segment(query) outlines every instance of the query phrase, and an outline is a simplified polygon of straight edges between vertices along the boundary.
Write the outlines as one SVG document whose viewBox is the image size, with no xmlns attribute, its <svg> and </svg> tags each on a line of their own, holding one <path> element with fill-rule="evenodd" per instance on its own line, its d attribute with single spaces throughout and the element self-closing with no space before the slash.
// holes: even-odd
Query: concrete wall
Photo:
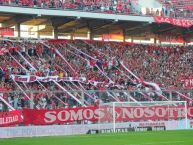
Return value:
<svg viewBox="0 0 193 145">
<path fill-rule="evenodd" d="M 107 124 L 95 124 L 75 125 L 60 125 L 40 126 L 30 126 L 10 127 L 1 127 L 0 130 L 0 138 L 4 138 L 23 137 L 48 136 L 67 135 L 72 135 L 85 134 L 91 129 L 113 129 L 113 123 L 109 123 Z M 148 122 L 130 122 L 120 123 L 116 123 L 116 128 L 124 128 L 135 127 L 133 128 L 140 127 L 140 123 L 144 124 L 151 123 L 164 124 L 165 127 L 166 125 L 166 130 L 173 130 L 186 129 L 186 124 L 185 120 L 182 120 L 178 121 L 166 121 Z M 193 121 L 189 120 L 188 119 L 187 125 L 187 129 L 193 129 L 190 124 L 193 124 Z"/>
</svg>

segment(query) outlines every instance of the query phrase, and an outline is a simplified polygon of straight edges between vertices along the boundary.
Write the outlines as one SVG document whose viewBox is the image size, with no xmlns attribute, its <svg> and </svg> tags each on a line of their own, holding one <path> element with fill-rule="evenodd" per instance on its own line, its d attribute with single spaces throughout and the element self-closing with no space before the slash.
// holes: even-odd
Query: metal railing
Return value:
<svg viewBox="0 0 193 145">
<path fill-rule="evenodd" d="M 1 91 L 0 96 L 0 103 L 1 103 L 3 107 L 0 107 L 0 111 L 9 111 L 11 106 L 15 109 L 19 109 L 22 110 L 22 108 L 41 109 L 53 109 L 73 107 L 84 106 L 96 105 L 100 103 L 117 102 L 133 102 L 148 101 L 152 102 L 157 101 L 166 101 L 165 99 L 157 95 L 155 91 L 137 90 L 130 91 L 126 90 L 103 90 L 105 91 L 97 90 L 70 90 L 62 91 L 58 90 L 54 91 L 46 90 L 42 91 L 34 90 L 26 90 L 24 91 L 17 90 L 13 91 Z M 193 90 L 165 90 L 160 93 L 167 97 L 168 100 L 173 101 L 187 101 L 189 106 L 193 104 Z M 9 106 L 2 101 L 2 98 L 8 102 L 6 103 L 10 104 L 10 106 Z M 81 101 L 80 105 L 74 98 L 76 98 L 80 100 L 82 100 Z M 71 93 L 74 97 L 70 96 L 69 93 Z M 181 93 L 176 93 L 179 92 Z"/>
</svg>

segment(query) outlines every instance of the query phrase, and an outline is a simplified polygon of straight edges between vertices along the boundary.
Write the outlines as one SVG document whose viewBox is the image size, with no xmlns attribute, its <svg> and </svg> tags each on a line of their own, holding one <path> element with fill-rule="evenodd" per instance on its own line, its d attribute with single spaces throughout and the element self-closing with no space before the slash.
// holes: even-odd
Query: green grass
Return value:
<svg viewBox="0 0 193 145">
<path fill-rule="evenodd" d="M 21 138 L 5 139 L 0 139 L 0 145 L 193 145 L 193 131 L 189 130 L 183 131 L 185 130 L 181 131 L 169 131 L 149 132 L 133 132 L 117 134 L 109 134 L 89 135 L 69 136 L 44 137 Z"/>
</svg>

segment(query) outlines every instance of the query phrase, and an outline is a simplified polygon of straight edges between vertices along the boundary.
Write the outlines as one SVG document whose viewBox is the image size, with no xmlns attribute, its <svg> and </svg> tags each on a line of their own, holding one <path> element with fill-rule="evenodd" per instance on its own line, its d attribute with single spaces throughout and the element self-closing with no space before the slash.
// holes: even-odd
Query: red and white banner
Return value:
<svg viewBox="0 0 193 145">
<path fill-rule="evenodd" d="M 11 75 L 10 77 L 14 80 L 18 82 L 33 82 L 37 81 L 44 82 L 57 81 L 55 82 L 64 81 L 86 81 L 86 78 L 84 77 L 64 77 L 62 78 L 58 76 L 53 76 L 41 77 L 33 75 Z"/>
<path fill-rule="evenodd" d="M 0 36 L 14 36 L 14 28 L 0 28 Z"/>
<path fill-rule="evenodd" d="M 100 112 L 100 109 L 99 109 L 95 107 L 79 107 L 77 108 L 58 109 L 54 110 L 39 110 L 25 109 L 23 110 L 24 116 L 24 124 L 44 125 L 55 124 L 62 124 L 76 121 L 80 120 L 84 120 L 97 121 L 99 118 L 99 113 L 101 116 L 105 116 L 101 114 L 104 112 Z"/>
<path fill-rule="evenodd" d="M 193 88 L 193 77 L 191 78 L 181 79 L 181 83 L 182 81 L 184 85 L 184 87 L 189 88 Z"/>
<path fill-rule="evenodd" d="M 26 125 L 30 124 L 39 125 L 60 124 L 62 124 L 77 121 L 86 121 L 84 120 L 95 122 L 113 122 L 113 114 L 112 107 L 104 107 L 100 108 L 96 107 L 81 107 L 77 108 L 69 108 L 65 109 L 49 110 L 38 110 L 24 109 L 24 122 Z M 115 107 L 116 115 L 116 121 L 131 121 L 160 120 L 177 119 L 181 118 L 185 118 L 184 113 L 185 113 L 184 106 L 169 106 L 171 107 L 165 106 L 155 106 L 151 108 L 149 107 Z M 189 107 L 188 110 L 188 117 L 193 117 L 193 107 Z"/>
<path fill-rule="evenodd" d="M 0 127 L 13 126 L 14 126 L 22 122 L 23 120 L 21 116 L 21 112 L 18 110 L 13 110 L 15 111 L 5 112 L 0 112 Z"/>
<path fill-rule="evenodd" d="M 159 16 L 155 16 L 157 17 L 154 17 L 155 22 L 158 23 L 167 23 L 177 26 L 188 28 L 192 26 L 193 24 L 193 19 L 178 18 L 178 19 L 166 17 Z"/>
<path fill-rule="evenodd" d="M 53 76 L 41 77 L 33 75 L 10 75 L 10 76 L 14 81 L 19 82 L 33 82 L 37 81 L 42 82 L 47 82 L 54 81 L 58 82 L 62 81 L 71 82 L 78 82 L 82 83 L 91 84 L 98 87 L 102 86 L 104 87 L 108 87 L 113 85 L 118 87 L 119 88 L 123 87 L 119 85 L 115 85 L 111 82 L 99 82 L 92 80 L 88 80 L 84 77 L 64 77 L 62 78 L 58 76 Z"/>
</svg>

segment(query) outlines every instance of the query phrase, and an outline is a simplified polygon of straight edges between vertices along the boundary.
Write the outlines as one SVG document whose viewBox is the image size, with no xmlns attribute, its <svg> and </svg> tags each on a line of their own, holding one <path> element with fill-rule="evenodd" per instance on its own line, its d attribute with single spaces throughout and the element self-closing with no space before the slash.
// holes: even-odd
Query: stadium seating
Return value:
<svg viewBox="0 0 193 145">
<path fill-rule="evenodd" d="M 35 0 L 31 1 L 27 0 L 10 0 L 12 1 L 4 0 L 0 0 L 0 5 L 8 6 L 21 7 L 25 7 L 48 9 L 70 10 L 84 11 L 91 12 L 96 12 L 113 14 L 140 15 L 141 15 L 141 12 L 136 10 L 135 6 L 138 5 L 138 0 L 130 0 L 126 1 L 122 0 L 94 0 L 96 1 L 88 0 L 84 0 L 82 1 L 78 0 L 72 1 L 74 0 L 67 0 L 63 1 L 59 0 Z M 193 17 L 192 13 L 193 3 L 191 0 L 183 0 L 185 1 L 179 0 L 159 0 L 163 7 L 162 12 L 163 15 L 171 17 L 176 17 L 191 18 Z M 151 15 L 157 15 L 156 13 L 152 13 Z"/>
<path fill-rule="evenodd" d="M 0 44 L 1 52 L 3 48 L 10 51 L 4 51 L 4 55 L 0 55 L 0 77 L 1 81 L 0 88 L 3 93 L 4 99 L 8 101 L 14 108 L 21 109 L 24 107 L 30 107 L 30 99 L 34 98 L 34 103 L 32 108 L 42 108 L 55 109 L 55 108 L 79 106 L 82 95 L 84 96 L 84 104 L 89 105 L 96 105 L 101 101 L 105 102 L 114 101 L 128 101 L 128 98 L 134 101 L 145 101 L 168 100 L 171 94 L 167 90 L 172 90 L 171 92 L 174 100 L 188 100 L 191 104 L 193 94 L 185 92 L 180 93 L 173 90 L 181 90 L 183 91 L 187 89 L 180 80 L 182 78 L 187 78 L 192 75 L 193 69 L 193 51 L 192 46 L 161 46 L 111 42 L 93 41 L 73 40 L 55 40 L 31 42 L 26 40 L 20 41 L 14 41 L 2 40 Z M 87 78 L 82 81 L 73 81 L 73 79 L 68 81 L 54 82 L 55 81 L 46 82 L 36 81 L 27 83 L 15 80 L 11 77 L 12 75 L 33 76 L 35 75 L 40 77 L 53 76 L 58 76 L 61 78 Z M 146 82 L 153 82 L 159 85 L 162 90 L 161 92 L 150 85 Z M 82 90 L 81 92 L 76 90 Z"/>
<path fill-rule="evenodd" d="M 163 6 L 166 7 L 167 14 L 165 15 L 169 14 L 172 17 L 184 17 L 182 18 L 186 17 L 191 18 L 193 17 L 192 12 L 191 6 L 193 6 L 193 1 L 189 0 L 182 0 L 184 1 L 180 0 L 160 0 L 160 4 L 161 2 Z"/>
<path fill-rule="evenodd" d="M 129 1 L 116 0 L 110 1 L 112 0 L 98 0 L 94 1 L 90 0 L 84 0 L 82 1 L 78 0 L 72 1 L 74 0 L 67 0 L 63 1 L 59 0 L 36 0 L 32 1 L 26 0 L 10 0 L 12 1 L 4 0 L 0 0 L 0 5 L 6 5 L 18 7 L 31 7 L 36 8 L 51 9 L 70 10 L 77 10 L 94 12 L 111 13 L 117 13 L 128 14 L 132 14 L 132 8 L 131 3 L 134 1 L 136 4 L 136 0 L 127 0 Z"/>
</svg>

